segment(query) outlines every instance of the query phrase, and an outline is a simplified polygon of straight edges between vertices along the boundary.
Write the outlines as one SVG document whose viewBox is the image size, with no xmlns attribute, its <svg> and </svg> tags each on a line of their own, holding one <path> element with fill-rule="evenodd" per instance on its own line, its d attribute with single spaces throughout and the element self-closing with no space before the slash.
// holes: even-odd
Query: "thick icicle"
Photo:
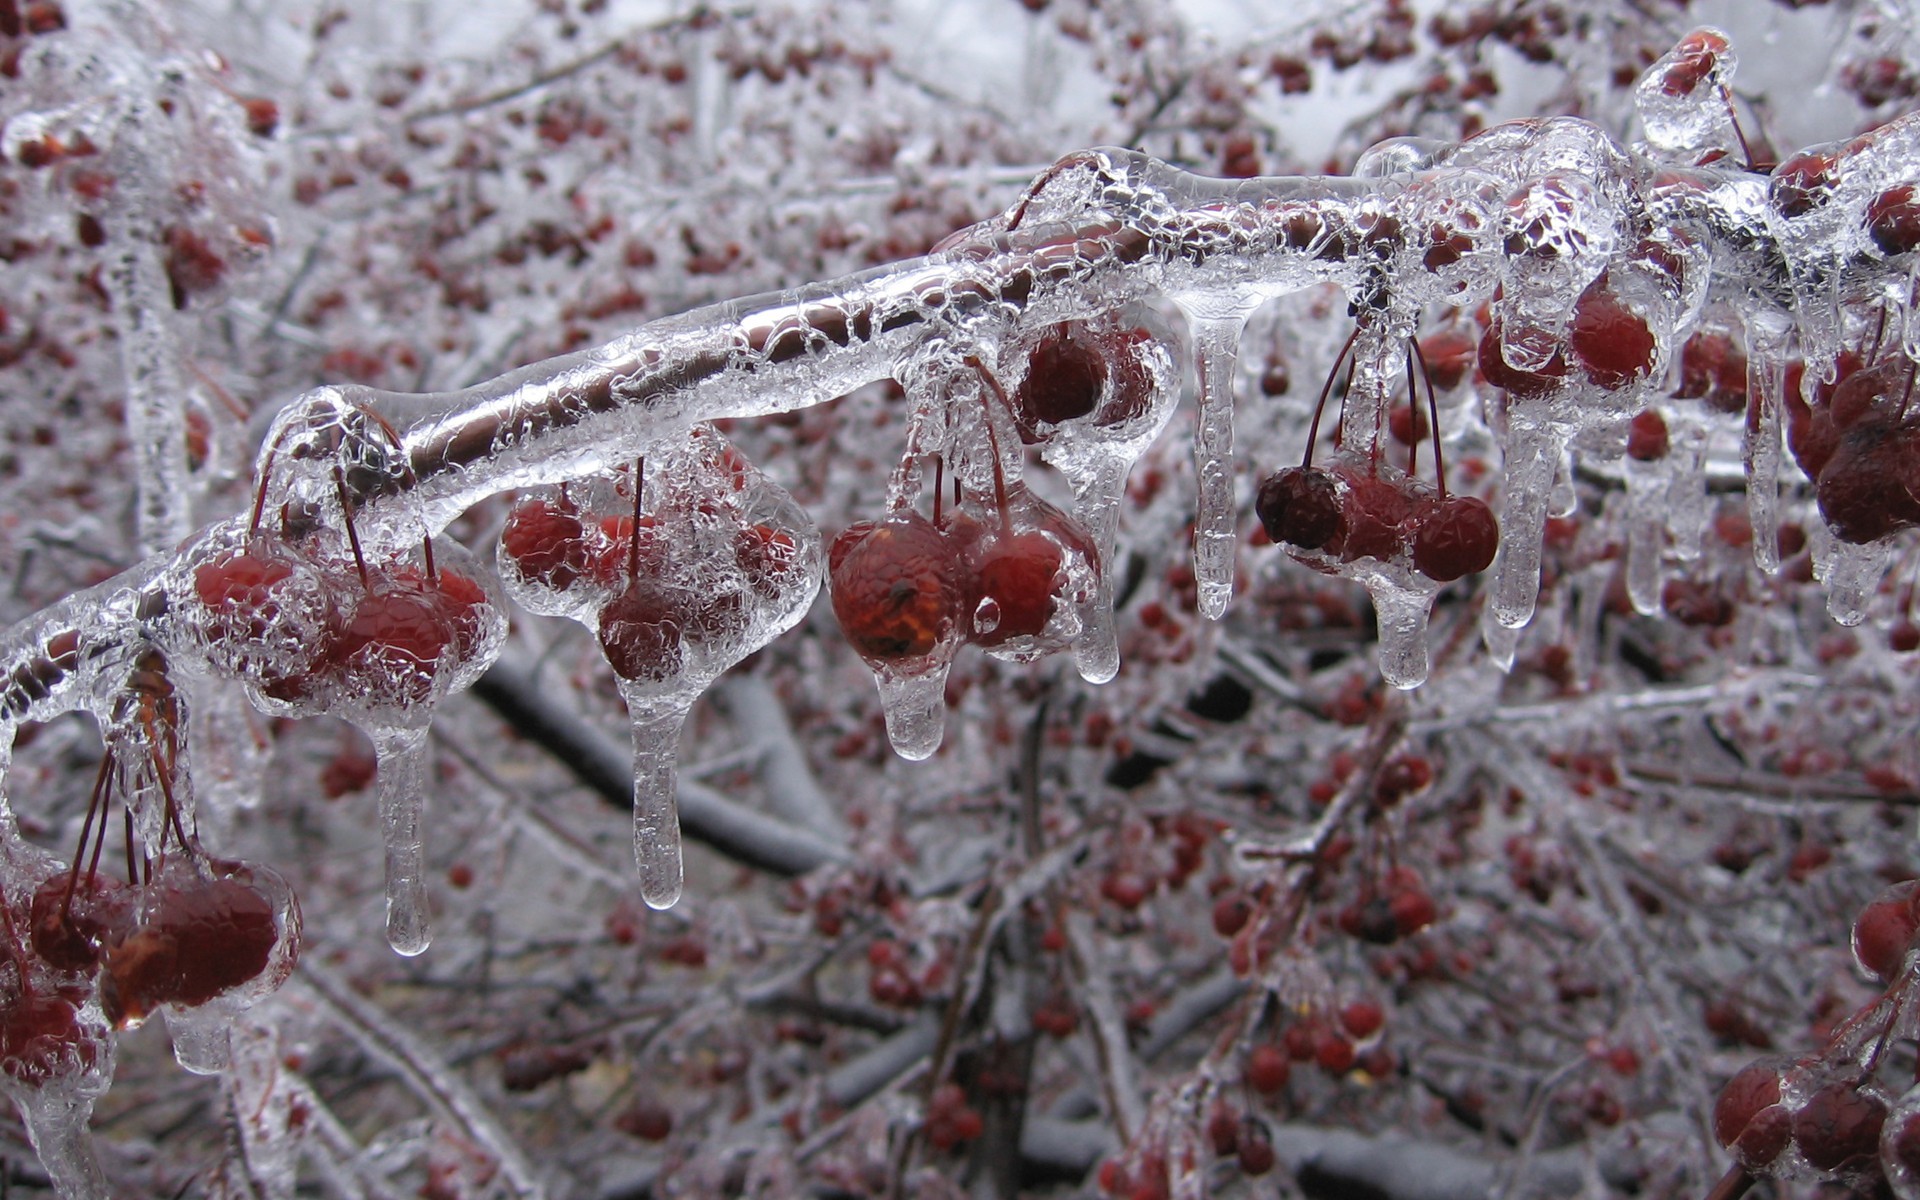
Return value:
<svg viewBox="0 0 1920 1200">
<path fill-rule="evenodd" d="M 112 1195 L 93 1148 L 88 1124 L 95 1103 L 92 1094 L 78 1094 L 67 1088 L 56 1086 L 40 1090 L 14 1094 L 28 1137 L 60 1200 L 111 1200 Z"/>
<path fill-rule="evenodd" d="M 423 837 L 421 819 L 425 801 L 429 760 L 427 727 L 423 726 L 370 731 L 376 750 L 380 818 L 385 859 L 387 919 L 386 928 L 389 944 L 399 954 L 411 957 L 425 952 L 431 941 L 431 918 L 423 864 Z"/>
<path fill-rule="evenodd" d="M 1195 443 L 1197 493 L 1193 553 L 1199 612 L 1211 620 L 1223 616 L 1232 598 L 1236 551 L 1233 452 L 1233 383 L 1240 335 L 1251 306 L 1243 305 L 1215 313 L 1189 308 L 1200 383 Z"/>
<path fill-rule="evenodd" d="M 1408 690 L 1423 685 L 1429 673 L 1428 626 L 1433 595 L 1439 586 L 1428 581 L 1428 587 L 1408 586 L 1377 573 L 1365 581 L 1376 611 L 1379 641 L 1378 660 L 1383 679 L 1397 689 Z"/>
<path fill-rule="evenodd" d="M 1132 458 L 1109 453 L 1087 453 L 1060 466 L 1073 485 L 1076 513 L 1085 524 L 1100 560 L 1093 600 L 1081 612 L 1082 631 L 1074 645 L 1076 667 L 1087 683 L 1105 683 L 1117 676 L 1120 660 L 1113 608 L 1113 578 L 1118 515 Z"/>
<path fill-rule="evenodd" d="M 1545 521 L 1564 436 L 1552 422 L 1529 420 L 1516 411 L 1510 414 L 1500 518 L 1501 544 L 1496 560 L 1490 609 L 1498 623 L 1515 629 L 1531 621 L 1538 595 Z"/>
<path fill-rule="evenodd" d="M 1782 454 L 1781 410 L 1791 327 L 1782 315 L 1763 310 L 1746 313 L 1744 322 L 1748 351 L 1748 383 L 1749 405 L 1743 438 L 1743 459 L 1746 475 L 1747 510 L 1753 533 L 1752 548 L 1756 566 L 1771 575 L 1780 568 L 1778 533 L 1778 476 Z"/>
<path fill-rule="evenodd" d="M 690 705 L 675 698 L 663 699 L 651 697 L 629 688 L 628 702 L 632 731 L 634 762 L 633 845 L 640 878 L 642 898 L 649 907 L 662 911 L 678 903 L 683 887 L 682 839 L 677 808 L 677 749 Z"/>
<path fill-rule="evenodd" d="M 188 1009 L 170 1005 L 163 1009 L 176 1062 L 191 1074 L 218 1075 L 227 1068 L 229 1060 L 228 1040 L 233 1018 L 233 1013 L 218 1005 L 206 1005 Z"/>
<path fill-rule="evenodd" d="M 945 686 L 950 664 L 942 663 L 933 669 L 908 675 L 884 669 L 875 671 L 875 679 L 884 714 L 890 743 L 899 756 L 910 761 L 924 761 L 937 750 L 943 738 L 945 715 Z"/>
<path fill-rule="evenodd" d="M 1891 538 L 1867 544 L 1853 544 L 1834 539 L 1823 579 L 1826 587 L 1828 613 L 1841 626 L 1857 626 L 1865 619 L 1869 605 L 1892 556 Z"/>
</svg>

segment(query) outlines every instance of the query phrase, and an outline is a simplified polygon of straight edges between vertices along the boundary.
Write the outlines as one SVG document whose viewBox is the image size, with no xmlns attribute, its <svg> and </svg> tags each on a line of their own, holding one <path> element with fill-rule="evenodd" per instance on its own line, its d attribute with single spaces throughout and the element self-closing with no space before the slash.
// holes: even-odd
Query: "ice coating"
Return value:
<svg viewBox="0 0 1920 1200">
<path fill-rule="evenodd" d="M 683 888 L 682 843 L 677 806 L 675 761 L 688 707 L 632 695 L 628 696 L 634 755 L 633 845 L 642 898 L 648 906 L 657 910 L 669 909 L 679 901 Z"/>
</svg>

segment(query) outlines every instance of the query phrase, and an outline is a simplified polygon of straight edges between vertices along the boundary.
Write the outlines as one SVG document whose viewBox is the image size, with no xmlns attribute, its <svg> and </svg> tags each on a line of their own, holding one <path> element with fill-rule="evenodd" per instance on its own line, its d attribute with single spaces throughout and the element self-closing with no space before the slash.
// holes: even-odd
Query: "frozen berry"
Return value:
<svg viewBox="0 0 1920 1200">
<path fill-rule="evenodd" d="M 833 610 L 846 636 L 857 652 L 870 661 L 888 662 L 925 657 L 952 634 L 960 618 L 964 569 L 950 542 L 925 518 L 909 512 L 880 523 L 864 522 L 848 527 L 835 540 L 830 551 L 830 582 Z"/>
<path fill-rule="evenodd" d="M 1245 1072 L 1247 1084 L 1256 1091 L 1266 1095 L 1276 1094 L 1286 1086 L 1291 1070 L 1288 1059 L 1279 1047 L 1270 1042 L 1263 1042 L 1253 1048 L 1248 1057 Z"/>
<path fill-rule="evenodd" d="M 1670 451 L 1670 440 L 1667 422 L 1660 412 L 1654 409 L 1647 409 L 1633 416 L 1629 426 L 1627 444 L 1627 454 L 1633 461 L 1650 462 L 1664 459 Z"/>
<path fill-rule="evenodd" d="M 1341 503 L 1333 475 L 1322 469 L 1302 466 L 1282 469 L 1267 477 L 1259 487 L 1255 507 L 1256 515 L 1272 541 L 1306 550 L 1319 550 L 1340 535 L 1342 523 Z"/>
<path fill-rule="evenodd" d="M 1750 1169 L 1764 1168 L 1775 1160 L 1786 1147 L 1792 1133 L 1790 1113 L 1780 1104 L 1782 1093 L 1779 1069 L 1770 1063 L 1759 1062 L 1742 1069 L 1723 1088 L 1714 1106 L 1712 1122 L 1714 1135 L 1719 1144 L 1733 1152 L 1742 1165 Z"/>
<path fill-rule="evenodd" d="M 1415 568 L 1434 581 L 1444 583 L 1484 570 L 1492 563 L 1499 545 L 1499 526 L 1491 510 L 1483 501 L 1473 497 L 1450 495 L 1439 500 L 1422 514 L 1413 536 L 1413 560 Z"/>
<path fill-rule="evenodd" d="M 1591 384 L 1612 392 L 1636 386 L 1651 374 L 1657 342 L 1646 320 L 1626 305 L 1612 288 L 1605 272 L 1577 300 L 1568 330 L 1568 342 L 1574 358 Z"/>
<path fill-rule="evenodd" d="M 262 976 L 281 937 L 271 902 L 258 884 L 234 877 L 189 877 L 157 883 L 143 921 L 108 953 L 101 993 L 103 1011 L 116 1026 L 138 1023 L 163 1003 L 191 1009 Z"/>
<path fill-rule="evenodd" d="M 1792 1139 L 1816 1170 L 1837 1172 L 1855 1167 L 1877 1153 L 1887 1107 L 1877 1098 L 1861 1090 L 1856 1082 L 1843 1080 L 1830 1083 L 1815 1091 L 1792 1116 Z"/>
<path fill-rule="evenodd" d="M 679 676 L 684 664 L 683 641 L 686 635 L 689 607 L 680 593 L 649 576 L 640 576 L 599 612 L 598 636 L 609 665 L 620 678 L 636 682 L 661 683 Z"/>
<path fill-rule="evenodd" d="M 1891 982 L 1899 973 L 1920 931 L 1920 881 L 1908 880 L 1886 888 L 1863 908 L 1852 925 L 1852 948 L 1856 960 L 1865 971 L 1884 982 Z"/>
<path fill-rule="evenodd" d="M 1048 329 L 1029 355 L 1027 373 L 1012 397 L 1023 439 L 1033 441 L 1040 424 L 1056 424 L 1091 415 L 1099 404 L 1108 376 L 1106 364 L 1092 333 L 1083 326 L 1067 322 Z"/>
<path fill-rule="evenodd" d="M 1865 213 L 1869 237 L 1883 253 L 1890 255 L 1902 254 L 1920 246 L 1920 189 L 1910 184 L 1902 184 L 1882 192 L 1869 202 Z"/>
<path fill-rule="evenodd" d="M 590 572 L 593 558 L 583 521 L 577 509 L 567 502 L 536 499 L 520 503 L 509 516 L 501 534 L 501 552 L 522 578 L 553 591 L 565 591 Z"/>
</svg>

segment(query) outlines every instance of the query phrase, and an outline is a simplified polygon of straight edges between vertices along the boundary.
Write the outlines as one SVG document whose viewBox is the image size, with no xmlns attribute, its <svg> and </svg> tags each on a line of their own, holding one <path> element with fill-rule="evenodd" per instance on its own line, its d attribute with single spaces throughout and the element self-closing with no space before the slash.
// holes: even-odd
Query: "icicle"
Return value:
<svg viewBox="0 0 1920 1200">
<path fill-rule="evenodd" d="M 112 1200 L 109 1188 L 92 1146 L 88 1126 L 94 1104 L 93 1096 L 56 1086 L 34 1091 L 15 1091 L 15 1100 L 29 1139 L 58 1196 L 65 1200 Z"/>
<path fill-rule="evenodd" d="M 1430 667 L 1427 639 L 1431 601 L 1438 584 L 1423 588 L 1405 585 L 1376 574 L 1365 582 L 1376 611 L 1379 643 L 1378 660 L 1383 679 L 1396 689 L 1409 690 L 1426 682 Z"/>
<path fill-rule="evenodd" d="M 1891 558 L 1892 551 L 1891 538 L 1859 546 L 1833 539 L 1824 577 L 1829 615 L 1838 624 L 1851 627 L 1861 624 Z"/>
<path fill-rule="evenodd" d="M 1514 629 L 1525 625 L 1532 618 L 1539 589 L 1545 520 L 1564 436 L 1555 424 L 1525 419 L 1521 413 L 1510 412 L 1500 519 L 1501 543 L 1494 569 L 1491 611 L 1498 622 Z"/>
<path fill-rule="evenodd" d="M 663 910 L 675 905 L 683 892 L 682 839 L 678 815 L 676 762 L 679 742 L 692 699 L 647 697 L 638 689 L 626 688 L 632 731 L 634 762 L 633 847 L 639 871 L 642 899 L 652 909 Z"/>
<path fill-rule="evenodd" d="M 256 727 L 244 694 L 226 687 L 194 687 L 188 724 L 196 795 L 211 816 L 228 820 L 236 810 L 257 808 L 263 794 L 262 785 L 271 750 Z"/>
<path fill-rule="evenodd" d="M 1698 560 L 1711 508 L 1706 482 L 1706 451 L 1709 435 L 1705 426 L 1694 417 L 1674 417 L 1669 424 L 1671 474 L 1666 493 L 1666 528 L 1674 554 L 1682 563 Z"/>
<path fill-rule="evenodd" d="M 304 1122 L 295 1124 L 290 1088 L 282 1086 L 283 1064 L 277 1027 L 271 1022 L 255 1018 L 232 1022 L 232 1067 L 226 1078 L 233 1120 L 243 1147 L 248 1180 L 263 1200 L 289 1200 L 295 1194 L 296 1152 Z"/>
<path fill-rule="evenodd" d="M 1780 417 L 1791 328 L 1781 315 L 1761 310 L 1743 314 L 1748 352 L 1749 409 L 1743 437 L 1743 458 L 1746 474 L 1748 515 L 1753 532 L 1752 545 L 1756 567 L 1772 575 L 1780 566 L 1778 546 L 1778 476 L 1782 452 Z"/>
<path fill-rule="evenodd" d="M 1212 620 L 1223 616 L 1232 598 L 1236 552 L 1233 450 L 1233 385 L 1240 333 L 1253 304 L 1235 297 L 1227 306 L 1187 308 L 1195 344 L 1200 386 L 1195 443 L 1197 502 L 1193 554 L 1199 613 Z"/>
<path fill-rule="evenodd" d="M 942 663 L 933 669 L 910 675 L 881 670 L 875 671 L 875 679 L 883 709 L 890 743 L 899 756 L 910 761 L 919 761 L 929 758 L 938 748 L 943 738 L 945 714 L 945 687 L 949 664 Z"/>
<path fill-rule="evenodd" d="M 1563 445 L 1559 453 L 1549 497 L 1547 512 L 1548 517 L 1557 519 L 1571 517 L 1578 511 L 1578 494 L 1574 485 L 1574 458 L 1570 448 Z"/>
<path fill-rule="evenodd" d="M 1626 517 L 1628 532 L 1625 573 L 1628 596 L 1635 610 L 1643 615 L 1657 615 L 1661 608 L 1661 562 L 1669 494 L 1674 476 L 1673 465 L 1666 459 L 1645 463 L 1629 458 L 1626 462 Z"/>
<path fill-rule="evenodd" d="M 380 816 L 385 857 L 388 942 L 397 953 L 411 958 L 425 951 L 431 942 L 430 911 L 423 866 L 423 838 L 421 827 L 429 760 L 426 726 L 369 730 L 376 752 Z"/>
<path fill-rule="evenodd" d="M 1085 525 L 1099 556 L 1099 573 L 1092 601 L 1081 610 L 1082 631 L 1074 646 L 1076 666 L 1084 680 L 1091 683 L 1106 683 L 1118 675 L 1119 653 L 1113 606 L 1113 582 L 1118 514 L 1132 457 L 1097 452 L 1059 464 L 1073 486 L 1076 512 Z"/>
</svg>

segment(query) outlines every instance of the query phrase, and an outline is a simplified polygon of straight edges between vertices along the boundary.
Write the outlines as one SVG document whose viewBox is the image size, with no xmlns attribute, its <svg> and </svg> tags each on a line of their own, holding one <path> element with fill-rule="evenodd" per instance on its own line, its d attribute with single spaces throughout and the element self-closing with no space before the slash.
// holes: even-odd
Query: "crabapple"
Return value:
<svg viewBox="0 0 1920 1200">
<path fill-rule="evenodd" d="M 869 661 L 887 663 L 923 658 L 952 636 L 960 621 L 965 569 L 953 546 L 930 521 L 911 511 L 878 522 L 859 522 L 842 531 L 830 547 L 829 566 L 832 606 L 844 633 L 856 651 Z"/>
</svg>

